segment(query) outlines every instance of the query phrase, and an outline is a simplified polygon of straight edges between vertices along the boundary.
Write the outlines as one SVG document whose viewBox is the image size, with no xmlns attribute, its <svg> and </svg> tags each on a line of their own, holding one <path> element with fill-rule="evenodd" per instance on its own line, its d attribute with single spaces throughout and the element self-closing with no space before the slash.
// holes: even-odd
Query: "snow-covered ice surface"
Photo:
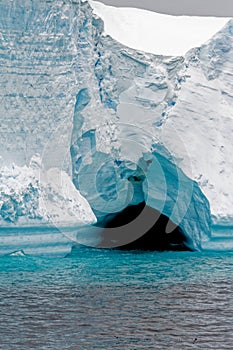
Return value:
<svg viewBox="0 0 233 350">
<path fill-rule="evenodd" d="M 117 212 L 130 204 L 136 204 L 143 200 L 172 219 L 186 234 L 190 248 L 197 249 L 226 249 L 230 247 L 230 238 L 233 234 L 232 150 L 232 116 L 233 86 L 231 81 L 233 74 L 233 22 L 226 19 L 202 18 L 187 19 L 149 13 L 142 10 L 110 8 L 95 2 L 73 1 L 65 4 L 61 1 L 51 1 L 3 0 L 0 4 L 0 119 L 1 123 L 0 134 L 1 177 L 0 188 L 0 226 L 16 227 L 46 225 L 72 227 L 90 225 L 89 230 L 97 230 L 90 224 L 102 219 L 106 214 Z M 174 33 L 174 26 L 180 31 L 193 35 L 176 35 L 177 42 L 170 36 L 164 36 L 162 42 L 155 31 L 149 32 L 153 16 L 161 26 L 161 17 Z M 135 27 L 144 29 L 137 35 L 138 43 L 123 33 Z M 46 233 L 48 241 L 61 240 L 66 234 L 52 236 Z M 117 29 L 121 37 L 112 38 L 107 31 Z M 39 251 L 40 234 L 36 233 L 37 247 L 32 248 L 31 252 Z M 24 251 L 23 241 L 10 252 Z M 92 11 L 92 5 L 108 26 L 104 29 L 104 22 Z M 10 237 L 2 239 L 9 248 Z M 124 45 L 126 38 L 133 49 Z M 220 240 L 218 234 L 228 238 Z M 171 51 L 163 51 L 167 46 Z"/>
<path fill-rule="evenodd" d="M 105 33 L 121 43 L 134 49 L 152 53 L 159 55 L 175 55 L 173 56 L 185 55 L 189 49 L 200 46 L 209 39 L 227 23 L 228 18 L 212 17 L 180 16 L 165 15 L 150 11 L 134 8 L 122 8 L 111 6 L 107 6 L 100 2 L 94 0 L 90 2 L 95 14 L 102 18 L 105 24 Z"/>
</svg>

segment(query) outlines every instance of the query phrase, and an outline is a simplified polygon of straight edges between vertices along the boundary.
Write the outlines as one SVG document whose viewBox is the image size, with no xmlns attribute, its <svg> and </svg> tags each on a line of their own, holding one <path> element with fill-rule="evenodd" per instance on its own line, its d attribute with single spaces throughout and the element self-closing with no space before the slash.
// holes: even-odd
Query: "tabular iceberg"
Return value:
<svg viewBox="0 0 233 350">
<path fill-rule="evenodd" d="M 231 141 L 233 101 L 233 86 L 231 81 L 233 69 L 233 21 L 229 20 L 225 26 L 206 43 L 179 56 L 156 55 L 130 48 L 112 38 L 104 30 L 104 21 L 100 18 L 102 9 L 108 8 L 95 2 L 79 1 L 4 1 L 0 5 L 0 79 L 2 88 L 0 114 L 1 125 L 0 150 L 1 161 L 0 206 L 0 222 L 2 227 L 57 227 L 60 239 L 68 250 L 72 247 L 72 240 L 98 245 L 101 229 L 94 223 L 104 223 L 109 214 L 113 216 L 129 207 L 143 203 L 161 213 L 172 221 L 165 227 L 168 235 L 172 230 L 171 223 L 178 226 L 185 236 L 187 247 L 194 250 L 209 249 L 233 249 L 233 210 Z M 11 235 L 2 239 L 1 253 L 7 241 L 8 251 L 13 251 L 10 245 Z M 72 237 L 61 227 L 78 227 Z M 112 246 L 120 245 L 115 236 L 112 240 Z M 33 242 L 33 233 L 29 240 L 27 252 Z M 147 222 L 146 231 L 154 224 Z M 14 248 L 24 249 L 23 244 Z"/>
</svg>

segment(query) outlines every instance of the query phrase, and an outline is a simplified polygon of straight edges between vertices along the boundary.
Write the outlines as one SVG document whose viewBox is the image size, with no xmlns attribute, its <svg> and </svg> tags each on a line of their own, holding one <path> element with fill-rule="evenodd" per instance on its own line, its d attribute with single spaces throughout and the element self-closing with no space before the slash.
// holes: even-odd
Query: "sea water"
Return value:
<svg viewBox="0 0 233 350">
<path fill-rule="evenodd" d="M 26 256 L 0 257 L 0 349 L 10 350 L 15 349 L 52 349 L 57 350 L 76 349 L 80 350 L 103 349 L 109 350 L 114 349 L 153 349 L 164 350 L 209 349 L 223 350 L 233 348 L 233 253 L 167 252 L 126 252 L 94 249 L 81 247 L 74 250 L 71 255 L 61 259 Z"/>
</svg>

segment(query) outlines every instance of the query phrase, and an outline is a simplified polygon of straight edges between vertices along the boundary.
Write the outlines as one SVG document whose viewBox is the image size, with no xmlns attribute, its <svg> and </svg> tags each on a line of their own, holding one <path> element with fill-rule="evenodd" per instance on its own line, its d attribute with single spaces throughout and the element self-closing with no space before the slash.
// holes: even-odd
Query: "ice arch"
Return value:
<svg viewBox="0 0 233 350">
<path fill-rule="evenodd" d="M 125 246 L 144 249 L 149 242 L 145 242 L 145 235 L 158 235 L 158 239 L 154 246 L 154 250 L 172 249 L 176 244 L 178 249 L 185 248 L 193 250 L 200 250 L 202 241 L 209 240 L 211 223 L 209 203 L 196 182 L 187 177 L 184 173 L 175 163 L 168 151 L 160 145 L 154 145 L 151 153 L 144 154 L 138 161 L 137 166 L 133 167 L 130 161 L 114 159 L 113 155 L 95 150 L 95 130 L 85 133 L 72 144 L 71 151 L 73 162 L 73 180 L 76 186 L 89 203 L 98 220 L 97 225 L 92 226 L 82 235 L 78 236 L 78 242 L 97 247 L 116 248 Z M 161 249 L 160 242 L 165 236 L 159 240 L 158 226 L 169 239 L 166 246 L 163 240 Z M 121 222 L 122 214 L 134 215 L 132 222 Z M 83 159 L 80 153 L 82 149 L 86 151 L 89 147 L 88 159 Z M 145 209 L 137 214 L 140 206 L 145 204 Z M 158 219 L 163 222 L 162 226 L 158 224 Z M 131 244 L 137 240 L 137 245 Z M 156 242 L 156 236 L 153 241 Z M 118 219 L 119 223 L 117 228 Z"/>
</svg>

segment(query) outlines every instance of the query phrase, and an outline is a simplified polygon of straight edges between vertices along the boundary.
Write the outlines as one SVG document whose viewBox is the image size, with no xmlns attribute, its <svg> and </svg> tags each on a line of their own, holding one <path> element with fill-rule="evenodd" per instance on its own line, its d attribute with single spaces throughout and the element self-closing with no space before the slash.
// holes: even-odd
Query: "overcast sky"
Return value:
<svg viewBox="0 0 233 350">
<path fill-rule="evenodd" d="M 233 0 L 98 0 L 108 5 L 112 5 L 122 7 L 135 7 L 153 10 L 157 12 L 178 15 L 201 15 L 214 16 L 233 17 Z"/>
</svg>

